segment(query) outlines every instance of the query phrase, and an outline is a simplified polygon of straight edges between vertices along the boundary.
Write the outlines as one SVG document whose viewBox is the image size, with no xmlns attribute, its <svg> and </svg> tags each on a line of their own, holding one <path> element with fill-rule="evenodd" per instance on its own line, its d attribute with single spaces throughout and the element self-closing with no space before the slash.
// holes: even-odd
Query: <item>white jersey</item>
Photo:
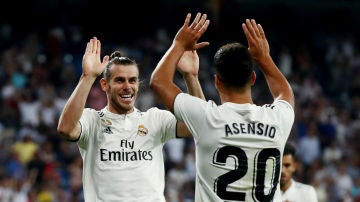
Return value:
<svg viewBox="0 0 360 202">
<path fill-rule="evenodd" d="M 80 138 L 77 143 L 83 160 L 83 185 L 85 202 L 120 202 L 118 201 L 135 202 L 144 201 L 151 202 L 165 202 L 164 192 L 165 174 L 164 168 L 163 147 L 165 142 L 176 137 L 176 121 L 175 116 L 168 111 L 156 108 L 152 108 L 145 112 L 141 112 L 136 109 L 132 113 L 124 115 L 115 114 L 110 112 L 105 108 L 100 111 L 86 108 L 83 113 L 80 121 L 82 130 Z"/>
<path fill-rule="evenodd" d="M 278 100 L 271 104 L 267 104 L 263 106 L 257 106 L 253 104 L 245 104 L 225 103 L 219 106 L 212 101 L 205 101 L 181 92 L 175 99 L 174 108 L 175 116 L 180 120 L 184 121 L 193 135 L 196 145 L 196 180 L 195 201 L 199 202 L 208 201 L 214 202 L 221 201 L 244 201 L 248 202 L 253 201 L 280 201 L 280 192 L 279 183 L 281 171 L 283 149 L 291 130 L 294 119 L 294 111 L 291 105 L 287 101 Z"/>
<path fill-rule="evenodd" d="M 315 190 L 313 186 L 294 181 L 292 178 L 291 182 L 292 180 L 290 187 L 284 192 L 282 192 L 282 202 L 318 202 L 317 195 Z"/>
</svg>

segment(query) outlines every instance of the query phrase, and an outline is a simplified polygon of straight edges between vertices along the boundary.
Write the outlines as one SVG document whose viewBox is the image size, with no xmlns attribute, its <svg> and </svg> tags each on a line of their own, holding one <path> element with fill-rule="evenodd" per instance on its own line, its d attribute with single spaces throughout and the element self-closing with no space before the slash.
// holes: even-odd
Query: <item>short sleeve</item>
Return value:
<svg viewBox="0 0 360 202">
<path fill-rule="evenodd" d="M 160 129 L 161 139 L 162 143 L 164 143 L 171 139 L 174 139 L 176 136 L 176 125 L 177 121 L 174 115 L 170 111 L 166 110 L 159 109 L 155 107 L 148 110 L 152 114 L 151 116 L 151 120 L 153 124 L 159 124 Z"/>
<path fill-rule="evenodd" d="M 80 119 L 81 129 L 80 137 L 77 143 L 82 149 L 86 149 L 89 141 L 90 136 L 93 134 L 95 134 L 99 125 L 99 117 L 97 111 L 93 109 L 87 108 L 85 108 L 82 115 Z"/>
</svg>

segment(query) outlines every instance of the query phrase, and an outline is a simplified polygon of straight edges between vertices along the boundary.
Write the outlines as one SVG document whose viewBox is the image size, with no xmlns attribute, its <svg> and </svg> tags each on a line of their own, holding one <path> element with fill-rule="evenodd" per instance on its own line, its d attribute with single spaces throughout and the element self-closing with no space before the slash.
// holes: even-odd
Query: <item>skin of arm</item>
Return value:
<svg viewBox="0 0 360 202">
<path fill-rule="evenodd" d="M 250 52 L 254 60 L 259 66 L 265 77 L 269 88 L 272 95 L 275 100 L 279 99 L 287 101 L 294 109 L 295 103 L 295 99 L 293 91 L 290 85 L 284 75 L 280 71 L 272 59 L 270 55 L 270 48 L 263 29 L 261 25 L 256 23 L 256 21 L 252 19 L 253 20 L 246 19 L 246 22 L 242 24 L 242 27 L 248 42 Z"/>
<path fill-rule="evenodd" d="M 200 83 L 198 79 L 199 62 L 199 58 L 195 49 L 191 51 L 185 51 L 181 57 L 178 63 L 177 69 L 182 75 L 186 84 L 187 88 L 189 94 L 200 98 L 204 100 L 205 100 L 205 97 L 202 90 Z M 177 124 L 177 131 L 178 137 L 192 137 L 192 135 L 188 129 L 184 122 L 178 121 Z"/>
<path fill-rule="evenodd" d="M 190 25 L 191 14 L 187 14 L 184 24 L 177 33 L 170 47 L 161 59 L 151 76 L 150 81 L 150 86 L 155 92 L 170 111 L 173 112 L 173 106 L 175 98 L 181 91 L 179 87 L 173 82 L 176 66 L 185 80 L 189 93 L 204 99 L 204 96 L 197 76 L 198 72 L 198 63 L 194 65 L 188 64 L 193 59 L 196 63 L 197 55 L 191 55 L 194 53 L 185 53 L 188 51 L 196 50 L 209 45 L 208 42 L 197 43 L 197 41 L 205 32 L 210 22 L 207 18 L 206 14 L 197 13 L 197 14 L 194 20 Z M 177 127 L 177 133 L 178 137 L 191 137 L 191 133 L 183 122 L 178 122 Z"/>
<path fill-rule="evenodd" d="M 81 126 L 79 121 L 83 112 L 84 107 L 88 96 L 92 86 L 97 77 L 101 74 L 105 67 L 109 59 L 109 56 L 105 56 L 102 63 L 100 57 L 101 44 L 99 40 L 94 36 L 87 44 L 85 52 L 83 56 L 82 67 L 83 72 L 77 85 L 75 89 L 66 103 L 62 112 L 60 116 L 57 128 L 58 133 L 65 138 L 69 140 L 76 140 L 79 138 L 81 130 Z"/>
<path fill-rule="evenodd" d="M 205 100 L 205 97 L 202 90 L 201 85 L 198 78 L 199 64 L 199 57 L 196 50 L 191 50 L 189 51 L 185 51 L 180 59 L 178 63 L 177 70 L 181 73 L 186 84 L 187 88 L 189 94 L 200 98 L 204 100 Z"/>
<path fill-rule="evenodd" d="M 157 65 L 151 76 L 150 81 L 150 86 L 160 98 L 165 106 L 172 112 L 174 111 L 174 106 L 173 106 L 175 98 L 181 91 L 179 87 L 173 82 L 175 71 L 179 61 L 185 51 L 190 50 L 197 50 L 210 44 L 206 42 L 197 43 L 198 39 L 202 36 L 207 29 L 210 22 L 207 18 L 206 14 L 197 13 L 197 14 L 194 20 L 190 25 L 191 14 L 188 14 L 183 25 L 179 30 L 176 35 L 171 46 L 166 52 Z"/>
</svg>

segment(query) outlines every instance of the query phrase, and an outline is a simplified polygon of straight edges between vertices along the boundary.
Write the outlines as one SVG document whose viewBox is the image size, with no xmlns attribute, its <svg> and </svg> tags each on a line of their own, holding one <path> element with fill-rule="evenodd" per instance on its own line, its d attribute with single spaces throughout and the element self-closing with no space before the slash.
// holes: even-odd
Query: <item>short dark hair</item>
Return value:
<svg viewBox="0 0 360 202">
<path fill-rule="evenodd" d="M 215 69 L 216 74 L 217 74 L 219 79 L 229 85 L 235 87 L 243 87 L 250 81 L 253 70 L 253 61 L 250 53 L 247 47 L 240 43 L 236 42 L 231 42 L 233 43 L 228 43 L 220 47 L 217 51 L 214 56 L 213 64 Z"/>
<path fill-rule="evenodd" d="M 120 51 L 114 51 L 110 56 L 109 61 L 105 68 L 103 72 L 103 76 L 108 82 L 109 80 L 111 75 L 110 70 L 109 70 L 112 64 L 121 65 L 134 65 L 138 66 L 135 60 L 131 59 L 127 57 L 122 56 L 122 55 Z"/>
<path fill-rule="evenodd" d="M 284 148 L 283 156 L 286 155 L 292 155 L 295 159 L 296 157 L 296 150 L 295 146 L 291 143 L 287 142 Z"/>
</svg>

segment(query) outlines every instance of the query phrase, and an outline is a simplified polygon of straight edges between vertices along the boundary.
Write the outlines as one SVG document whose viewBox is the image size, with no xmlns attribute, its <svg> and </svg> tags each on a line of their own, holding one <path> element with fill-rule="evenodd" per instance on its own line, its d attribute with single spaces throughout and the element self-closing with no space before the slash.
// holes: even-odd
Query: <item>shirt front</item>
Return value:
<svg viewBox="0 0 360 202">
<path fill-rule="evenodd" d="M 292 179 L 290 187 L 284 192 L 282 192 L 282 202 L 318 202 L 318 201 L 315 189 L 312 186 L 298 182 Z"/>
<path fill-rule="evenodd" d="M 205 101 L 181 92 L 175 99 L 174 108 L 175 115 L 179 120 L 184 121 L 193 135 L 196 145 L 196 182 L 195 201 L 199 202 L 206 201 L 210 201 L 214 202 L 221 201 L 280 201 L 280 192 L 279 183 L 281 171 L 281 165 L 283 149 L 291 130 L 294 119 L 294 112 L 292 106 L 285 101 L 279 100 L 273 103 L 260 106 L 252 104 L 247 104 L 225 103 L 221 105 L 217 105 L 212 101 Z"/>
<path fill-rule="evenodd" d="M 145 112 L 141 112 L 136 109 L 132 113 L 124 115 L 115 114 L 110 112 L 105 108 L 100 111 L 92 109 L 85 109 L 80 120 L 82 130 L 78 145 L 83 161 L 83 181 L 85 202 L 90 202 L 134 201 L 165 202 L 164 193 L 164 175 L 163 145 L 167 141 L 176 137 L 176 119 L 169 111 L 152 108 Z"/>
</svg>

